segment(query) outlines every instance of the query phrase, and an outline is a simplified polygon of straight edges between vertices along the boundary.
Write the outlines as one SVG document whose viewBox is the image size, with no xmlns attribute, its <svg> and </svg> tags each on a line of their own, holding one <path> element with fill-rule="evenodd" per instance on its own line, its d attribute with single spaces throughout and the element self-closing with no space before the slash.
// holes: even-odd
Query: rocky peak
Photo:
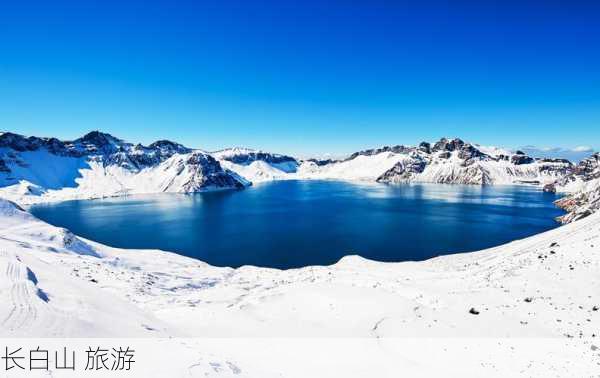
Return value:
<svg viewBox="0 0 600 378">
<path fill-rule="evenodd" d="M 352 160 L 359 156 L 371 156 L 386 152 L 399 153 L 407 153 L 413 151 L 415 147 L 408 147 L 401 145 L 394 146 L 385 146 L 380 148 L 364 150 L 352 154 L 344 161 Z"/>
<path fill-rule="evenodd" d="M 326 165 L 340 162 L 340 160 L 332 159 L 319 159 L 311 158 L 306 160 L 306 161 L 311 162 L 317 165 L 318 166 L 324 166 Z"/>
<path fill-rule="evenodd" d="M 532 158 L 526 155 L 522 152 L 521 151 L 517 151 L 517 153 L 511 157 L 511 162 L 516 165 L 529 164 L 533 163 L 535 160 Z"/>
<path fill-rule="evenodd" d="M 30 137 L 28 138 L 21 135 L 9 132 L 5 132 L 0 135 L 0 147 L 5 147 L 13 149 L 17 151 L 22 151 L 33 150 L 37 148 L 42 144 L 42 138 Z"/>
<path fill-rule="evenodd" d="M 74 141 L 77 142 L 89 144 L 92 144 L 98 147 L 102 147 L 111 144 L 119 144 L 123 141 L 109 134 L 98 131 L 91 131 L 82 137 Z"/>
<path fill-rule="evenodd" d="M 148 146 L 148 148 L 161 150 L 166 152 L 181 153 L 188 153 L 192 151 L 192 150 L 178 143 L 173 142 L 168 140 L 159 140 L 154 142 Z"/>
<path fill-rule="evenodd" d="M 431 144 L 427 142 L 424 141 L 419 144 L 418 149 L 423 152 L 429 154 L 431 153 Z"/>
<path fill-rule="evenodd" d="M 596 176 L 600 177 L 600 152 L 597 152 L 585 159 L 584 159 L 575 167 L 574 172 L 577 176 L 578 175 L 582 176 L 582 178 L 587 179 L 596 178 Z"/>
<path fill-rule="evenodd" d="M 600 179 L 600 153 L 597 152 L 585 159 L 584 159 L 574 166 L 569 161 L 566 169 L 565 170 L 565 174 L 554 182 L 545 186 L 544 191 L 555 192 L 558 188 L 565 187 L 570 183 L 579 181 L 586 182 L 597 179 Z M 571 195 L 564 198 L 574 197 Z M 561 199 L 562 203 L 567 203 L 566 202 Z"/>
<path fill-rule="evenodd" d="M 453 140 L 449 140 L 446 138 L 442 138 L 437 142 L 435 143 L 432 149 L 433 152 L 442 151 L 448 151 L 450 152 L 461 149 L 465 142 L 458 138 L 452 139 Z"/>
<path fill-rule="evenodd" d="M 482 152 L 471 144 L 467 143 L 468 144 L 463 144 L 459 151 L 458 157 L 461 159 L 470 161 L 479 158 L 483 158 L 488 156 Z"/>
<path fill-rule="evenodd" d="M 110 154 L 124 150 L 126 143 L 119 139 L 109 134 L 98 131 L 92 131 L 82 137 L 75 140 L 71 143 L 73 153 L 88 154 Z"/>
<path fill-rule="evenodd" d="M 31 136 L 27 137 L 14 133 L 6 132 L 4 133 L 0 133 L 0 147 L 5 147 L 20 152 L 29 151 L 33 151 L 43 147 L 47 148 L 51 153 L 58 154 L 64 154 L 66 151 L 65 143 L 55 138 L 43 138 Z"/>
<path fill-rule="evenodd" d="M 195 151 L 185 158 L 185 165 L 190 174 L 189 180 L 183 186 L 183 192 L 193 192 L 205 189 L 211 187 L 224 187 L 243 188 L 245 184 L 242 179 L 228 171 L 223 170 L 218 161 L 212 156 L 199 151 Z"/>
<path fill-rule="evenodd" d="M 290 156 L 270 153 L 252 150 L 233 149 L 230 151 L 221 151 L 214 153 L 219 159 L 229 161 L 235 164 L 246 165 L 256 161 L 262 161 L 273 164 L 284 163 L 297 163 L 296 159 Z"/>
</svg>

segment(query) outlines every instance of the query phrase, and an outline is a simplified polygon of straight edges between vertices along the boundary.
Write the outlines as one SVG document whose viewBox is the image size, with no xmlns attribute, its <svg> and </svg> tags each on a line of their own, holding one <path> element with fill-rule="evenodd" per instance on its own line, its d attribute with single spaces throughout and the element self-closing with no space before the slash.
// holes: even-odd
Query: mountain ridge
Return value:
<svg viewBox="0 0 600 378">
<path fill-rule="evenodd" d="M 342 159 L 300 159 L 284 154 L 276 154 L 254 149 L 235 147 L 212 152 L 187 147 L 179 143 L 163 139 L 147 145 L 130 143 L 107 133 L 93 131 L 71 141 L 64 141 L 51 137 L 25 136 L 10 132 L 0 133 L 0 196 L 22 203 L 31 203 L 70 199 L 82 199 L 133 194 L 169 192 L 186 193 L 210 190 L 240 189 L 257 182 L 290 179 L 323 179 L 364 180 L 385 183 L 429 183 L 487 185 L 527 184 L 542 187 L 547 191 L 567 193 L 557 204 L 568 212 L 560 221 L 569 222 L 596 210 L 596 189 L 600 186 L 599 153 L 593 155 L 575 165 L 566 159 L 531 157 L 521 151 L 512 152 L 498 147 L 487 147 L 463 141 L 459 138 L 442 138 L 432 143 L 424 141 L 415 146 L 394 145 L 358 151 Z"/>
</svg>

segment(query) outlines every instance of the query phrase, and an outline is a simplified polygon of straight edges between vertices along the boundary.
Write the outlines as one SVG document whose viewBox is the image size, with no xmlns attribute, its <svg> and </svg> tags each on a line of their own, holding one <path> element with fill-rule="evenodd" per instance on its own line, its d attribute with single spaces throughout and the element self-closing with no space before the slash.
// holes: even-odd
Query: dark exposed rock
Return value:
<svg viewBox="0 0 600 378">
<path fill-rule="evenodd" d="M 516 164 L 514 165 L 530 164 L 536 161 L 532 158 L 522 153 L 521 151 L 517 151 L 517 153 L 511 157 L 511 163 Z"/>
<path fill-rule="evenodd" d="M 600 153 L 597 152 L 587 158 L 582 160 L 574 169 L 573 174 L 581 177 L 584 181 L 588 181 L 600 177 Z"/>
<path fill-rule="evenodd" d="M 432 153 L 431 152 L 431 144 L 427 142 L 421 142 L 419 145 L 419 150 L 428 154 Z"/>
<path fill-rule="evenodd" d="M 262 161 L 273 164 L 291 162 L 297 163 L 296 159 L 292 157 L 284 155 L 274 154 L 258 151 L 256 152 L 250 152 L 228 156 L 223 157 L 224 160 L 230 161 L 236 164 L 249 164 L 257 160 Z"/>
<path fill-rule="evenodd" d="M 379 182 L 393 182 L 397 183 L 409 180 L 413 174 L 417 174 L 423 172 L 427 164 L 426 161 L 418 157 L 416 157 L 408 161 L 401 161 L 394 165 L 391 169 L 387 171 L 376 180 Z"/>
<path fill-rule="evenodd" d="M 82 137 L 74 141 L 74 143 L 79 143 L 89 145 L 93 145 L 99 148 L 109 145 L 122 143 L 122 140 L 116 138 L 109 134 L 98 131 L 93 131 L 88 133 Z"/>
<path fill-rule="evenodd" d="M 21 135 L 8 132 L 0 134 L 0 147 L 5 147 L 10 148 L 17 151 L 28 151 L 35 150 L 43 146 L 47 140 L 47 138 L 43 138 L 31 137 L 27 138 Z"/>
<path fill-rule="evenodd" d="M 540 172 L 545 173 L 552 174 L 556 176 L 563 176 L 567 175 L 571 172 L 573 167 L 572 163 L 567 161 L 566 163 L 560 162 L 544 162 L 539 165 Z"/>
<path fill-rule="evenodd" d="M 489 171 L 479 164 L 468 165 L 470 166 L 461 167 L 459 171 L 455 171 L 450 175 L 437 177 L 436 183 L 451 184 L 485 185 L 490 185 L 492 182 Z"/>
<path fill-rule="evenodd" d="M 218 162 L 210 155 L 199 152 L 194 152 L 185 161 L 185 166 L 193 173 L 189 181 L 183 185 L 183 189 L 187 192 L 193 192 L 212 187 L 225 187 L 244 188 L 243 183 L 238 180 L 233 176 L 224 171 Z M 180 169 L 185 168 L 181 165 Z"/>
<path fill-rule="evenodd" d="M 480 312 L 474 308 L 472 308 L 474 307 L 470 308 L 469 313 L 475 315 L 476 315 L 480 314 Z"/>
<path fill-rule="evenodd" d="M 555 182 L 555 186 L 564 186 L 573 181 L 580 180 L 586 182 L 595 179 L 600 178 L 600 153 L 596 153 L 581 161 L 575 166 L 570 168 L 569 172 L 564 177 L 560 179 Z"/>
<path fill-rule="evenodd" d="M 460 159 L 464 160 L 463 166 L 468 166 L 474 163 L 476 161 L 485 159 L 490 157 L 485 154 L 470 144 L 464 144 L 460 149 L 458 155 Z"/>
<path fill-rule="evenodd" d="M 414 150 L 414 147 L 408 147 L 401 145 L 391 146 L 386 146 L 376 149 L 370 149 L 357 152 L 352 154 L 347 158 L 343 160 L 345 161 L 352 160 L 359 156 L 370 156 L 379 154 L 384 152 L 401 153 L 408 153 Z"/>
<path fill-rule="evenodd" d="M 190 153 L 192 150 L 178 143 L 173 142 L 168 140 L 158 140 L 148 146 L 148 149 L 157 150 L 162 150 L 163 154 L 168 153 L 173 154 L 177 153 L 182 154 Z M 143 148 L 140 144 L 139 146 Z"/>
<path fill-rule="evenodd" d="M 465 143 L 460 139 L 456 138 L 452 140 L 449 140 L 445 138 L 443 138 L 434 144 L 434 145 L 432 149 L 433 152 L 442 151 L 449 151 L 451 152 L 462 148 Z"/>
<path fill-rule="evenodd" d="M 464 144 L 460 150 L 458 156 L 462 159 L 469 159 L 487 156 L 487 155 L 481 152 L 481 151 L 470 144 Z"/>
<path fill-rule="evenodd" d="M 313 159 L 307 159 L 306 161 L 312 162 L 318 166 L 322 166 L 335 163 L 340 162 L 339 160 L 329 159 L 317 159 L 311 158 Z"/>
</svg>

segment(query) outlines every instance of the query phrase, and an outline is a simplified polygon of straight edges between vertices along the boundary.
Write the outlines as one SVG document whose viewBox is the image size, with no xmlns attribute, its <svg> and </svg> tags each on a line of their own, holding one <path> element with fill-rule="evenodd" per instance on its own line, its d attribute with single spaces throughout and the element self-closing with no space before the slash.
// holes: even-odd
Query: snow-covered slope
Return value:
<svg viewBox="0 0 600 378">
<path fill-rule="evenodd" d="M 38 220 L 14 204 L 0 199 L 0 273 L 0 296 L 3 304 L 0 308 L 0 337 L 19 336 L 44 337 L 60 337 L 79 334 L 100 337 L 119 336 L 124 329 L 133 336 L 141 336 L 149 332 L 142 325 L 152 325 L 158 334 L 166 335 L 165 330 L 168 326 L 149 313 L 134 305 L 128 300 L 111 296 L 106 297 L 99 294 L 97 286 L 91 284 L 83 266 L 68 268 L 62 264 L 72 261 L 102 261 L 101 251 L 64 229 L 54 227 Z"/>
<path fill-rule="evenodd" d="M 284 271 L 251 267 L 235 269 L 213 267 L 198 261 L 166 252 L 116 249 L 78 238 L 65 230 L 48 225 L 8 201 L 0 201 L 0 296 L 0 337 L 45 336 L 75 337 L 80 336 L 200 336 L 357 337 L 383 340 L 393 337 L 490 337 L 503 338 L 540 337 L 566 340 L 564 345 L 547 354 L 542 348 L 534 357 L 537 363 L 520 365 L 512 371 L 512 364 L 497 366 L 498 356 L 473 353 L 459 354 L 450 365 L 464 376 L 495 376 L 522 374 L 529 376 L 567 375 L 588 377 L 597 367 L 597 357 L 589 345 L 597 339 L 600 326 L 600 253 L 600 213 L 545 233 L 480 252 L 445 256 L 422 262 L 380 263 L 350 256 L 329 267 L 313 267 Z M 398 360 L 396 368 L 415 368 L 414 363 Z M 566 344 L 572 337 L 582 346 L 574 349 Z"/>
<path fill-rule="evenodd" d="M 295 158 L 289 156 L 278 154 L 274 154 L 257 150 L 236 147 L 211 153 L 220 163 L 223 167 L 236 173 L 250 182 L 257 182 L 288 179 L 293 177 L 292 174 L 297 171 L 299 164 Z"/>
<path fill-rule="evenodd" d="M 303 162 L 299 168 L 297 174 L 297 178 L 312 179 L 330 179 L 375 181 L 379 177 L 399 162 L 407 159 L 406 155 L 389 152 L 382 152 L 371 156 L 361 155 L 343 161 L 320 165 L 312 161 Z"/>
<path fill-rule="evenodd" d="M 207 153 L 197 150 L 193 150 L 169 141 L 158 141 L 148 146 L 132 145 L 107 134 L 92 132 L 83 137 L 71 142 L 64 142 L 51 138 L 24 137 L 16 134 L 4 133 L 0 136 L 0 197 L 16 200 L 22 204 L 42 201 L 100 197 L 140 193 L 173 192 L 187 192 L 244 187 L 248 182 L 234 173 L 223 169 L 217 160 Z"/>
</svg>

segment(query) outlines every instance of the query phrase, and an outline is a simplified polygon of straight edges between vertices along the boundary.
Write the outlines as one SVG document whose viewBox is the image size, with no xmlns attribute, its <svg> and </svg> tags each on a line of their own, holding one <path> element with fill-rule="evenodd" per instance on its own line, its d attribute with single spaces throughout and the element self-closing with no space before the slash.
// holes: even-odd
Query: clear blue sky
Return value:
<svg viewBox="0 0 600 378">
<path fill-rule="evenodd" d="M 475 142 L 515 147 L 526 145 L 572 148 L 583 145 L 600 148 L 600 2 L 588 1 L 328 1 L 95 1 L 54 1 L 34 2 L 23 0 L 0 5 L 0 129 L 26 134 L 73 138 L 96 128 L 131 141 L 147 143 L 160 138 L 172 139 L 193 147 L 212 149 L 240 145 L 296 154 L 340 153 L 387 144 L 411 144 L 444 136 L 459 136 Z"/>
</svg>

